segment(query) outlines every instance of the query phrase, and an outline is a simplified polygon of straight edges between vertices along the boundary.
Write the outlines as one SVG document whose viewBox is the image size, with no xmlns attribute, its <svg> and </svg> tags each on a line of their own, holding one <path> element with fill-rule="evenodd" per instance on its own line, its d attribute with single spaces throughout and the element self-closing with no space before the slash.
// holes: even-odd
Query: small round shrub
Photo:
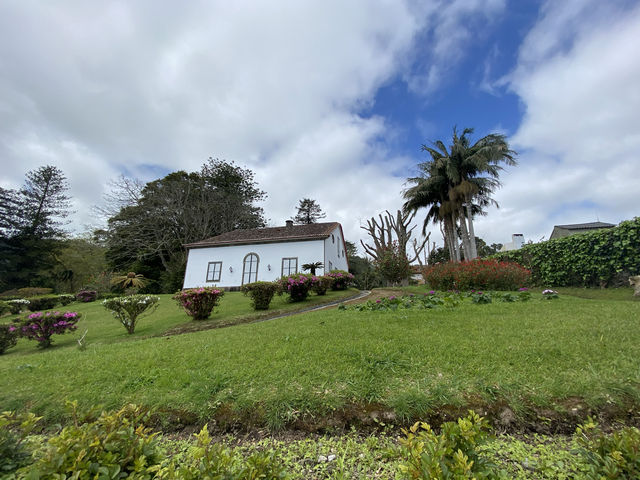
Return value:
<svg viewBox="0 0 640 480">
<path fill-rule="evenodd" d="M 303 274 L 295 274 L 281 277 L 277 282 L 279 286 L 279 294 L 288 293 L 291 301 L 296 302 L 305 300 L 307 297 L 312 284 L 311 276 Z"/>
<path fill-rule="evenodd" d="M 26 309 L 30 303 L 30 301 L 25 299 L 13 299 L 15 300 L 10 300 L 6 302 L 9 308 L 10 313 L 16 315 L 14 314 L 19 314 L 22 310 Z"/>
<path fill-rule="evenodd" d="M 241 290 L 246 295 L 250 296 L 254 310 L 267 310 L 275 294 L 278 291 L 279 287 L 278 283 L 272 282 L 259 281 L 243 285 Z"/>
<path fill-rule="evenodd" d="M 195 320 L 203 320 L 209 318 L 212 312 L 214 307 L 218 305 L 221 298 L 225 292 L 214 287 L 199 287 L 201 288 L 187 289 L 177 293 L 173 297 L 176 301 L 185 311 L 185 312 Z"/>
<path fill-rule="evenodd" d="M 354 281 L 355 277 L 350 273 L 346 271 L 342 270 L 332 270 L 326 275 L 333 279 L 332 290 L 344 290 L 348 288 Z"/>
<path fill-rule="evenodd" d="M 125 328 L 129 334 L 134 334 L 137 321 L 141 315 L 151 313 L 158 307 L 159 297 L 155 296 L 139 294 L 109 299 L 105 299 L 102 303 L 107 310 L 110 310 L 113 315 Z"/>
<path fill-rule="evenodd" d="M 14 325 L 6 324 L 0 324 L 0 355 L 10 348 L 14 347 L 17 343 L 18 333 L 18 329 Z"/>
<path fill-rule="evenodd" d="M 54 296 L 44 296 L 42 297 L 34 297 L 29 300 L 29 305 L 27 305 L 28 310 L 33 312 L 52 309 L 59 303 L 58 297 Z"/>
<path fill-rule="evenodd" d="M 77 298 L 73 295 L 69 294 L 60 294 L 62 295 L 58 295 L 58 300 L 62 306 L 65 306 L 73 302 Z"/>
<path fill-rule="evenodd" d="M 333 285 L 334 281 L 333 277 L 326 275 L 324 276 L 312 276 L 312 291 L 318 295 L 326 295 L 327 290 Z"/>
<path fill-rule="evenodd" d="M 0 316 L 10 311 L 10 308 L 7 302 L 0 300 Z"/>
<path fill-rule="evenodd" d="M 63 313 L 59 312 L 37 312 L 29 315 L 19 323 L 18 330 L 21 337 L 37 341 L 40 348 L 46 348 L 51 347 L 52 341 L 51 337 L 56 334 L 63 334 L 77 330 L 77 322 L 82 315 L 76 312 L 67 312 Z"/>
<path fill-rule="evenodd" d="M 90 302 L 96 301 L 98 295 L 97 291 L 93 290 L 86 289 L 82 289 L 76 294 L 76 298 L 80 301 L 85 303 Z"/>
</svg>

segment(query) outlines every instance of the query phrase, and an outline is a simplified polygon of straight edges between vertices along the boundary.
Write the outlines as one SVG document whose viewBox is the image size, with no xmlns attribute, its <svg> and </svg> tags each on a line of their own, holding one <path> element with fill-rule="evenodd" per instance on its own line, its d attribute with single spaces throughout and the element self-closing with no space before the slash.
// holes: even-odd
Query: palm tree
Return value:
<svg viewBox="0 0 640 480">
<path fill-rule="evenodd" d="M 498 205 L 490 196 L 500 185 L 499 174 L 503 168 L 502 164 L 515 165 L 516 152 L 510 149 L 505 136 L 500 134 L 489 134 L 471 145 L 468 135 L 473 134 L 473 129 L 465 128 L 460 136 L 454 126 L 451 146 L 448 149 L 442 141 L 434 141 L 431 147 L 423 144 L 421 150 L 429 153 L 431 159 L 419 165 L 421 176 L 407 179 L 415 185 L 404 192 L 406 210 L 415 211 L 420 208 L 429 208 L 424 227 L 431 221 L 439 221 L 444 226 L 443 231 L 452 261 L 460 261 L 457 238 L 459 229 L 462 240 L 465 260 L 477 257 L 473 219 L 475 215 L 484 214 L 483 208 L 491 204 Z"/>
</svg>

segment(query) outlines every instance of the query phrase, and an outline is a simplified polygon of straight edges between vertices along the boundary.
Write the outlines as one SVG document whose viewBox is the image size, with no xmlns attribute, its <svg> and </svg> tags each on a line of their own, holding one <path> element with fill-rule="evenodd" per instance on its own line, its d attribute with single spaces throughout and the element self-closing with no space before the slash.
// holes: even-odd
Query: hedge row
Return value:
<svg viewBox="0 0 640 480">
<path fill-rule="evenodd" d="M 499 260 L 516 262 L 532 271 L 532 280 L 535 284 L 549 286 L 579 286 L 583 287 L 598 286 L 602 287 L 615 286 L 625 283 L 628 276 L 640 274 L 640 218 L 636 217 L 632 220 L 623 222 L 613 228 L 551 240 L 536 244 L 526 245 L 518 250 L 501 253 L 491 256 Z"/>
</svg>

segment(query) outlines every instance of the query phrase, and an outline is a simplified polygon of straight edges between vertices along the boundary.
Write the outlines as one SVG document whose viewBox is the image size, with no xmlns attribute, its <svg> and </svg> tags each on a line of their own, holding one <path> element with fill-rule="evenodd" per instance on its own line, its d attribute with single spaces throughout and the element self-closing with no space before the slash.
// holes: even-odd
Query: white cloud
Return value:
<svg viewBox="0 0 640 480">
<path fill-rule="evenodd" d="M 634 61 L 640 41 L 640 8 L 624 11 L 617 5 L 575 1 L 547 3 L 539 22 L 530 32 L 521 47 L 518 66 L 510 77 L 510 87 L 521 99 L 526 109 L 521 125 L 512 139 L 513 146 L 521 152 L 520 165 L 503 176 L 504 188 L 495 195 L 503 208 L 478 222 L 480 234 L 493 241 L 507 241 L 512 233 L 524 233 L 526 238 L 537 240 L 542 236 L 549 237 L 554 224 L 578 223 L 599 220 L 614 223 L 640 215 L 637 202 L 637 189 L 640 182 L 638 155 L 640 148 L 640 133 L 637 113 L 640 109 L 640 63 Z"/>
</svg>

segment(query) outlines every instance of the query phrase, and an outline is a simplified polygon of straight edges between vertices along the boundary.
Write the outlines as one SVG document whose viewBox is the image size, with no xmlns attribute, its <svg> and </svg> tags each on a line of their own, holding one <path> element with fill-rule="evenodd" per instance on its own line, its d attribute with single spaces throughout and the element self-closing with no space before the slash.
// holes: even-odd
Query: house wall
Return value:
<svg viewBox="0 0 640 480">
<path fill-rule="evenodd" d="M 183 288 L 193 288 L 203 286 L 235 287 L 242 285 L 243 264 L 245 256 L 250 253 L 256 253 L 259 259 L 257 280 L 262 281 L 271 281 L 281 277 L 282 259 L 286 257 L 297 257 L 298 272 L 302 272 L 302 264 L 311 263 L 322 261 L 325 253 L 325 242 L 321 240 L 306 241 L 224 246 L 217 247 L 195 248 L 188 249 L 188 257 Z M 208 262 L 222 261 L 220 282 L 206 282 Z M 318 270 L 316 274 L 323 274 L 322 270 Z M 335 243 L 333 249 L 335 255 L 336 249 Z M 234 272 L 229 272 L 231 267 Z M 268 265 L 272 267 L 268 271 Z"/>
<path fill-rule="evenodd" d="M 346 257 L 346 249 L 341 227 L 337 227 L 324 241 L 324 260 L 325 272 L 338 269 L 341 270 L 348 270 L 348 265 Z"/>
</svg>

